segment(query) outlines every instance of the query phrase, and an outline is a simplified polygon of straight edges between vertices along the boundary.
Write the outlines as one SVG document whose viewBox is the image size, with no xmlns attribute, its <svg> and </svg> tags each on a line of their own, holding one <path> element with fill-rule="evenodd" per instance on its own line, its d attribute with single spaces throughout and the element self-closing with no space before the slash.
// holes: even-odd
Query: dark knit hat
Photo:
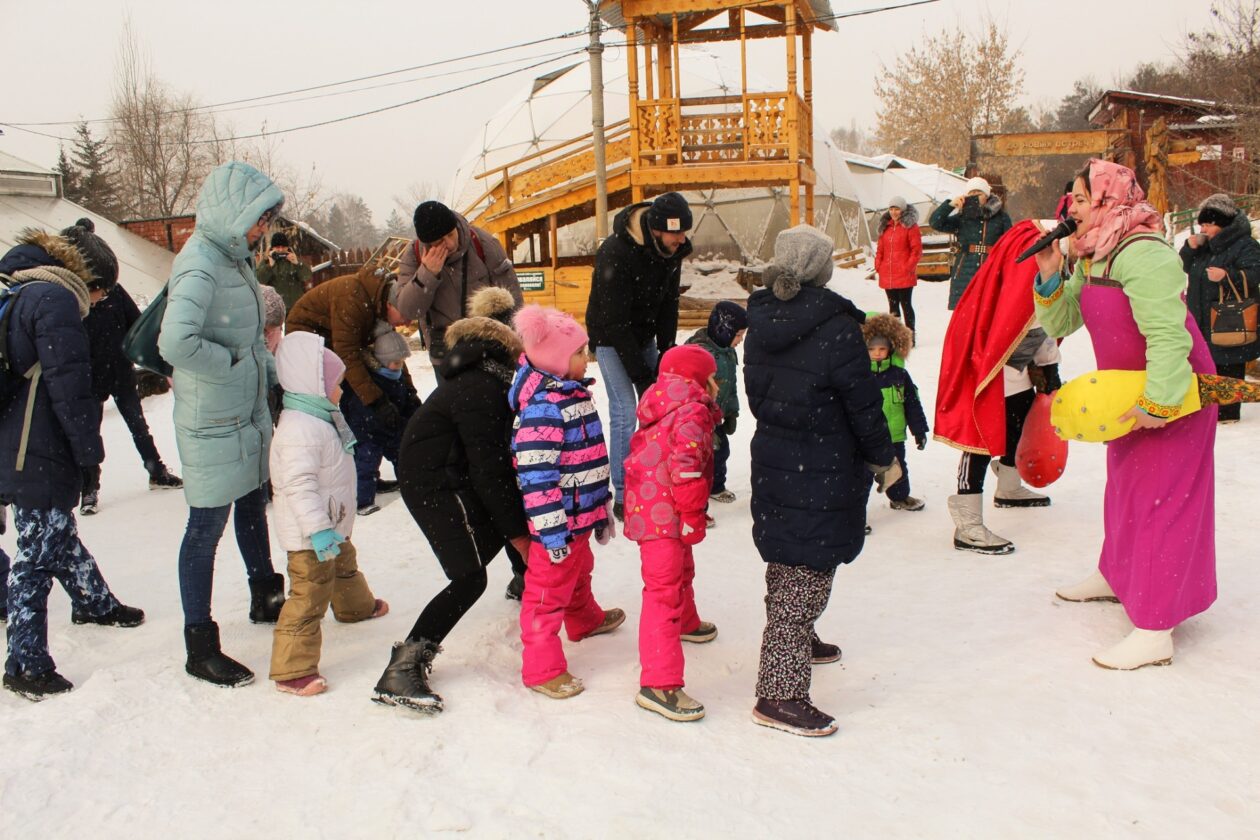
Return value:
<svg viewBox="0 0 1260 840">
<path fill-rule="evenodd" d="M 284 232 L 276 232 L 271 235 L 270 244 L 272 248 L 277 248 L 282 247 L 287 248 L 291 247 L 289 239 Z"/>
<path fill-rule="evenodd" d="M 89 289 L 107 291 L 113 288 L 117 282 L 119 267 L 115 254 L 107 243 L 95 233 L 95 225 L 89 218 L 82 218 L 73 225 L 61 231 L 60 235 L 70 242 L 82 255 L 95 278 L 87 284 Z"/>
<path fill-rule="evenodd" d="M 683 232 L 692 229 L 693 219 L 689 205 L 684 197 L 676 192 L 669 192 L 655 197 L 647 211 L 648 226 L 653 230 L 668 232 Z"/>
<path fill-rule="evenodd" d="M 1222 227 L 1228 227 L 1240 211 L 1228 195 L 1219 193 L 1208 196 L 1201 204 L 1197 218 L 1199 224 L 1212 224 Z"/>
<path fill-rule="evenodd" d="M 427 201 L 418 205 L 412 217 L 418 240 L 426 244 L 438 241 L 457 226 L 457 219 L 454 213 L 445 205 L 437 201 Z"/>
<path fill-rule="evenodd" d="M 726 348 L 730 347 L 736 336 L 742 330 L 747 329 L 748 323 L 747 314 L 743 307 L 731 301 L 719 301 L 712 310 L 709 318 L 707 330 L 709 336 L 718 347 Z"/>
</svg>

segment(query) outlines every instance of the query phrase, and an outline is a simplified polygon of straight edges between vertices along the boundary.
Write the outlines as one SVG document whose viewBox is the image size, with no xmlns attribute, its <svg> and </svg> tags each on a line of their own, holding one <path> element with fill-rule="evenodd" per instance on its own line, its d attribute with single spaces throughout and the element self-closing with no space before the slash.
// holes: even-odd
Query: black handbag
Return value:
<svg viewBox="0 0 1260 840">
<path fill-rule="evenodd" d="M 1244 272 L 1238 272 L 1242 275 L 1243 287 L 1241 295 L 1228 274 L 1220 286 L 1218 301 L 1210 304 L 1210 340 L 1213 345 L 1225 347 L 1233 347 L 1251 344 L 1257 340 L 1257 323 L 1260 312 L 1260 303 L 1250 295 L 1246 276 Z M 1233 299 L 1226 299 L 1225 284 L 1228 284 Z"/>
<path fill-rule="evenodd" d="M 169 283 L 161 289 L 124 336 L 122 344 L 124 355 L 136 365 L 164 377 L 172 377 L 173 369 L 162 357 L 158 349 L 158 340 L 167 305 Z"/>
</svg>

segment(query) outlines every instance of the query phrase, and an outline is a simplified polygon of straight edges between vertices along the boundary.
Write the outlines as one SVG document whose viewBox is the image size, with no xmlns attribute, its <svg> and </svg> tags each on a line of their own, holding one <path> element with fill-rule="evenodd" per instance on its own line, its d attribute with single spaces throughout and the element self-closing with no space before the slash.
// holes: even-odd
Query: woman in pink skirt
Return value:
<svg viewBox="0 0 1260 840">
<path fill-rule="evenodd" d="M 1037 316 L 1049 334 L 1062 337 L 1084 326 L 1089 329 L 1099 369 L 1145 370 L 1145 392 L 1121 419 L 1134 419 L 1132 432 L 1108 444 L 1103 539 L 1098 571 L 1079 584 L 1059 590 L 1058 597 L 1071 601 L 1120 601 L 1135 629 L 1121 642 L 1093 656 L 1101 667 L 1124 670 L 1171 663 L 1174 627 L 1208 608 L 1216 598 L 1214 527 L 1214 449 L 1217 409 L 1214 405 L 1171 423 L 1196 373 L 1215 373 L 1210 351 L 1184 304 L 1185 277 L 1175 252 L 1163 240 L 1161 215 L 1147 202 L 1131 168 L 1095 159 L 1074 180 L 1070 214 L 1078 223 L 1077 248 L 1081 256 L 1071 277 L 1061 274 L 1062 257 L 1056 248 L 1038 253 L 1039 276 L 1034 291 Z"/>
</svg>

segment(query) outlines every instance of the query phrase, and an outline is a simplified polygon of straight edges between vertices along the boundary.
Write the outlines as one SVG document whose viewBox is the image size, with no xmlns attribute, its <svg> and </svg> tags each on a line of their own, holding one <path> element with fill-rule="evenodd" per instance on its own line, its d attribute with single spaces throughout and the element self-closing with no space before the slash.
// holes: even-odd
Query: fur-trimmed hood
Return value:
<svg viewBox="0 0 1260 840">
<path fill-rule="evenodd" d="M 468 299 L 468 318 L 490 318 L 509 326 L 517 307 L 512 294 L 506 289 L 495 286 L 487 286 L 477 291 Z"/>
<path fill-rule="evenodd" d="M 62 266 L 77 275 L 86 285 L 96 279 L 79 250 L 65 237 L 36 228 L 25 228 L 18 234 L 17 247 L 25 245 L 40 248 Z"/>
<path fill-rule="evenodd" d="M 898 319 L 888 314 L 869 315 L 862 327 L 863 340 L 868 342 L 872 337 L 879 336 L 887 339 L 892 346 L 893 354 L 899 356 L 903 359 L 907 358 L 911 351 L 913 335 L 912 331 Z"/>
<path fill-rule="evenodd" d="M 901 224 L 907 228 L 919 226 L 919 217 L 917 209 L 914 205 L 908 204 L 903 211 L 901 219 Z M 881 236 L 891 222 L 891 216 L 889 211 L 885 210 L 881 216 L 878 226 L 878 234 Z"/>
<path fill-rule="evenodd" d="M 519 336 L 508 326 L 492 318 L 481 316 L 474 316 L 457 321 L 447 328 L 446 339 L 449 349 L 448 353 L 441 363 L 441 373 L 449 380 L 466 370 L 477 367 L 487 367 L 494 373 L 502 373 L 506 381 L 511 382 L 515 360 L 525 352 Z"/>
</svg>

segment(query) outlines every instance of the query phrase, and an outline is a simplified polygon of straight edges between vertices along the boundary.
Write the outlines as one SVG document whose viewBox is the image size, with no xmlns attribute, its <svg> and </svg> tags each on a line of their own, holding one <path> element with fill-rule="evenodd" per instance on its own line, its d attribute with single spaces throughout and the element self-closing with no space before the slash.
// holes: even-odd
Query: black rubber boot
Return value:
<svg viewBox="0 0 1260 840">
<path fill-rule="evenodd" d="M 284 578 L 280 573 L 275 573 L 269 577 L 258 580 L 250 580 L 249 585 L 251 592 L 251 604 L 249 614 L 250 622 L 257 624 L 273 624 L 277 622 L 282 608 L 285 602 L 284 589 Z"/>
<path fill-rule="evenodd" d="M 524 574 L 515 572 L 505 591 L 505 598 L 509 600 L 521 601 L 525 586 Z"/>
<path fill-rule="evenodd" d="M 247 685 L 253 681 L 255 675 L 247 667 L 223 654 L 220 647 L 219 628 L 215 622 L 185 626 L 184 631 L 187 654 L 186 671 L 193 677 L 219 686 L 236 687 Z"/>
<path fill-rule="evenodd" d="M 429 688 L 428 677 L 435 656 L 441 648 L 431 641 L 422 639 L 418 641 L 396 643 L 392 649 L 390 662 L 375 687 L 373 701 L 381 704 L 400 706 L 424 713 L 435 714 L 443 710 L 443 699 Z"/>
</svg>

